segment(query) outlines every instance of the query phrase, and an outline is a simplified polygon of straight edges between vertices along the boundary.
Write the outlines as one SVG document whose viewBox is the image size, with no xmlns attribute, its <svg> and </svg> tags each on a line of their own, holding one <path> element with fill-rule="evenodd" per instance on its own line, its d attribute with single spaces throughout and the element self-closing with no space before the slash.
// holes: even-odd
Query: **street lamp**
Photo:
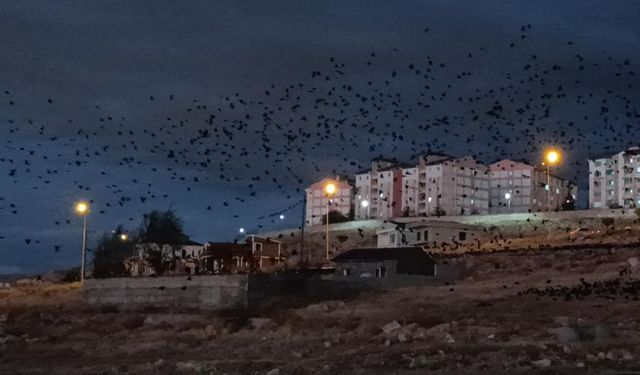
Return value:
<svg viewBox="0 0 640 375">
<path fill-rule="evenodd" d="M 337 184 L 334 180 L 328 179 L 330 180 L 326 180 L 323 186 L 323 192 L 327 199 L 326 223 L 326 260 L 329 260 L 329 218 L 330 204 L 331 200 L 335 195 L 337 191 Z"/>
<path fill-rule="evenodd" d="M 75 210 L 78 215 L 83 217 L 83 224 L 82 247 L 81 259 L 80 280 L 81 284 L 84 282 L 85 272 L 86 242 L 87 244 L 87 217 L 89 213 L 89 203 L 82 201 L 75 204 Z"/>
<path fill-rule="evenodd" d="M 285 215 L 281 214 L 280 213 L 279 218 L 280 220 L 284 220 L 285 219 Z"/>
<path fill-rule="evenodd" d="M 240 234 L 244 234 L 245 233 L 245 229 L 241 227 L 240 229 L 239 227 L 239 232 Z"/>
<path fill-rule="evenodd" d="M 367 209 L 367 219 L 371 218 L 370 217 L 370 210 L 369 205 L 370 207 L 369 201 L 365 199 L 361 201 L 361 207 L 365 209 Z"/>
<path fill-rule="evenodd" d="M 128 239 L 128 235 L 125 233 L 121 233 L 119 236 L 120 240 L 124 242 L 126 242 Z"/>
<path fill-rule="evenodd" d="M 508 192 L 506 193 L 505 194 L 505 198 L 507 201 L 508 209 L 508 213 L 511 213 L 511 194 L 512 193 Z"/>
<path fill-rule="evenodd" d="M 544 158 L 546 167 L 547 181 L 547 205 L 548 213 L 552 212 L 551 211 L 551 201 L 550 196 L 551 192 L 550 177 L 550 170 L 551 166 L 554 166 L 559 164 L 561 160 L 561 156 L 562 156 L 560 151 L 554 148 L 550 148 L 545 151 Z"/>
</svg>

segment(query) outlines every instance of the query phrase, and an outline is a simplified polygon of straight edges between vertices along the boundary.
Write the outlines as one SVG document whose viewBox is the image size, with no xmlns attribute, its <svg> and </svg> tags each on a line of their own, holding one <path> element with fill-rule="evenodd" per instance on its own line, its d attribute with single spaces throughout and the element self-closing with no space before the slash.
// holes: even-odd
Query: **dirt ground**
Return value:
<svg viewBox="0 0 640 375">
<path fill-rule="evenodd" d="M 195 311 L 156 311 L 120 312 L 114 308 L 97 310 L 85 305 L 79 285 L 52 285 L 0 291 L 0 374 L 426 374 L 531 374 L 640 374 L 640 268 L 637 258 L 640 248 L 616 249 L 500 252 L 485 254 L 465 255 L 468 266 L 467 278 L 451 285 L 415 287 L 365 293 L 348 301 L 328 301 L 294 309 L 282 308 L 258 314 L 250 311 L 218 313 Z"/>
</svg>

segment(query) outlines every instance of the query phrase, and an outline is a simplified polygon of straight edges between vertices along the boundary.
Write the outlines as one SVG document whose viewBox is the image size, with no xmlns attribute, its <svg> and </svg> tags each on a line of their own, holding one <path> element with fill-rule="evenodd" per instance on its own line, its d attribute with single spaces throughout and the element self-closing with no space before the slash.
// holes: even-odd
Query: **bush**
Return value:
<svg viewBox="0 0 640 375">
<path fill-rule="evenodd" d="M 80 281 L 80 267 L 76 267 L 65 271 L 65 273 L 62 279 L 63 282 L 68 283 L 76 282 Z"/>
</svg>

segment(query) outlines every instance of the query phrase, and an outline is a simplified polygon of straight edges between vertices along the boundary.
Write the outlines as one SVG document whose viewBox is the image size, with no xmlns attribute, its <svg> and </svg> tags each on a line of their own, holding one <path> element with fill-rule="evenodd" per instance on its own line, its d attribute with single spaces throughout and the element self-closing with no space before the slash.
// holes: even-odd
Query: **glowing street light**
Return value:
<svg viewBox="0 0 640 375">
<path fill-rule="evenodd" d="M 124 242 L 126 242 L 128 239 L 128 235 L 125 233 L 121 233 L 119 236 L 120 240 Z"/>
<path fill-rule="evenodd" d="M 330 204 L 331 200 L 335 195 L 337 191 L 337 182 L 333 180 L 329 179 L 324 182 L 323 188 L 323 192 L 327 199 L 326 222 L 326 260 L 329 260 L 329 220 Z"/>
<path fill-rule="evenodd" d="M 367 211 L 367 219 L 371 218 L 370 217 L 370 203 L 368 200 L 364 199 L 365 200 L 362 200 L 360 204 L 362 208 L 366 209 Z"/>
<path fill-rule="evenodd" d="M 75 208 L 76 213 L 83 218 L 83 224 L 82 247 L 81 261 L 80 278 L 80 282 L 82 283 L 84 282 L 85 272 L 86 245 L 87 243 L 87 217 L 89 213 L 89 203 L 82 201 L 76 203 Z"/>
<path fill-rule="evenodd" d="M 511 213 L 511 197 L 512 197 L 510 192 L 506 192 L 508 193 L 505 193 L 505 198 L 507 201 L 508 208 L 508 212 Z"/>
<path fill-rule="evenodd" d="M 548 148 L 544 153 L 544 158 L 546 167 L 547 179 L 547 184 L 546 188 L 547 192 L 547 203 L 548 213 L 552 212 L 551 211 L 551 201 L 550 197 L 551 193 L 550 174 L 550 167 L 558 165 L 561 162 L 562 156 L 561 152 L 555 148 Z"/>
<path fill-rule="evenodd" d="M 240 234 L 244 234 L 245 233 L 245 229 L 241 227 L 240 229 L 239 227 L 239 232 Z"/>
<path fill-rule="evenodd" d="M 285 219 L 285 215 L 284 214 L 280 214 L 279 217 L 280 220 L 284 220 Z"/>
</svg>

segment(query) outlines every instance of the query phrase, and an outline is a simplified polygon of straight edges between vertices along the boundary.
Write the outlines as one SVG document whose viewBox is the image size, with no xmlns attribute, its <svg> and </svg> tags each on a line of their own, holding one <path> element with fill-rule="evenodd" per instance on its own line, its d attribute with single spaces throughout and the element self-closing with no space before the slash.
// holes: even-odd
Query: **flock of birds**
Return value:
<svg viewBox="0 0 640 375">
<path fill-rule="evenodd" d="M 585 300 L 589 298 L 600 298 L 608 300 L 616 300 L 616 298 L 622 298 L 626 300 L 632 300 L 636 301 L 640 299 L 640 280 L 634 279 L 628 279 L 617 278 L 609 280 L 588 282 L 581 278 L 579 284 L 570 286 L 548 286 L 544 288 L 528 288 L 518 293 L 519 296 L 534 296 L 537 298 L 547 297 L 555 301 L 560 300 L 566 301 L 581 300 Z M 547 283 L 552 282 L 549 279 Z"/>
<path fill-rule="evenodd" d="M 136 111 L 155 113 L 145 122 L 130 120 L 130 113 L 117 113 L 107 104 L 96 104 L 87 111 L 62 113 L 56 121 L 41 119 L 29 111 L 58 113 L 68 107 L 64 95 L 44 97 L 27 102 L 24 97 L 38 98 L 25 87 L 0 89 L 0 119 L 6 124 L 1 131 L 0 174 L 4 174 L 0 198 L 0 241 L 16 240 L 2 232 L 2 228 L 36 206 L 46 206 L 44 191 L 69 186 L 79 195 L 107 197 L 93 202 L 93 213 L 125 215 L 132 222 L 146 211 L 189 200 L 202 205 L 201 221 L 251 221 L 256 231 L 278 222 L 280 215 L 301 217 L 304 187 L 327 175 L 350 174 L 367 167 L 372 157 L 383 156 L 409 159 L 430 150 L 472 154 L 485 163 L 504 157 L 538 161 L 540 150 L 552 143 L 570 155 L 564 168 L 575 178 L 586 172 L 586 155 L 597 152 L 613 153 L 632 144 L 640 135 L 638 102 L 634 94 L 638 78 L 633 60 L 603 51 L 595 53 L 568 40 L 557 42 L 562 55 L 547 56 L 528 43 L 537 36 L 532 25 L 524 25 L 501 47 L 471 46 L 459 52 L 459 56 L 439 57 L 437 45 L 423 53 L 423 57 L 410 62 L 400 49 L 379 49 L 359 58 L 328 56 L 295 82 L 272 84 L 249 93 L 229 92 L 216 97 L 186 98 L 170 92 L 152 93 L 138 104 Z M 276 198 L 281 207 L 247 219 L 245 212 Z M 64 247 L 58 243 L 41 243 L 42 238 L 32 237 L 21 239 L 24 245 L 45 245 L 58 253 Z M 72 212 L 52 216 L 50 225 L 54 228 L 72 224 Z M 495 65 L 495 75 L 489 79 L 476 72 Z M 509 56 L 522 64 L 501 64 L 497 57 Z M 433 29 L 420 30 L 428 37 Z"/>
</svg>

